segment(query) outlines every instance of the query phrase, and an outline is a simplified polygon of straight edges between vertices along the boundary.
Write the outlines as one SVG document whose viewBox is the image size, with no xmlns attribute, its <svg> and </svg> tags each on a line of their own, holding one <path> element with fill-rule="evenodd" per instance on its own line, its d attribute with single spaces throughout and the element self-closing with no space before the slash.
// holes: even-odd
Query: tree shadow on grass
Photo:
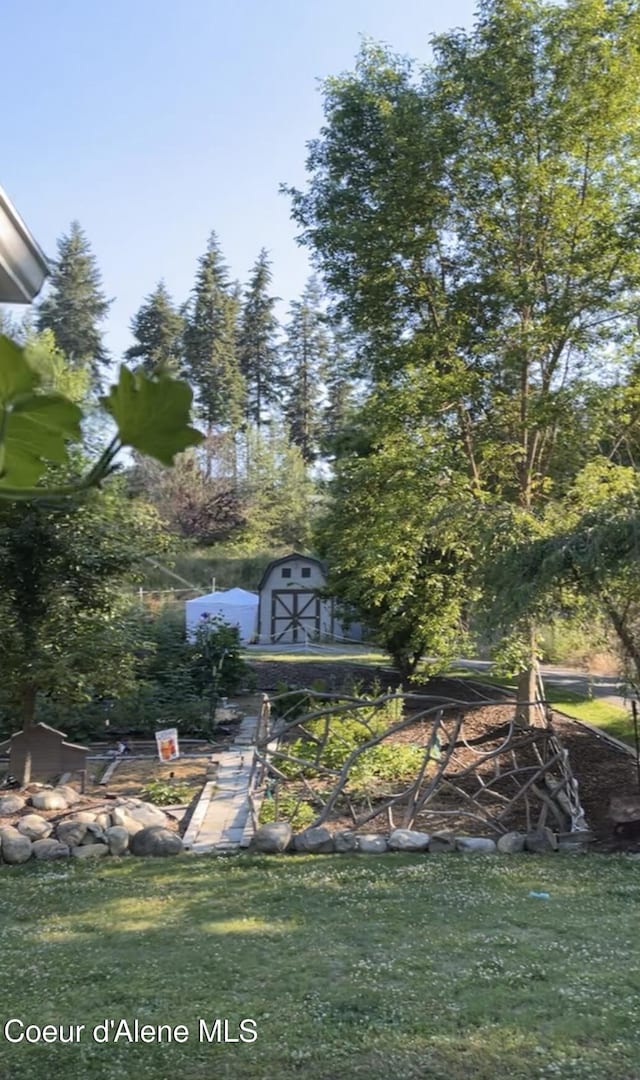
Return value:
<svg viewBox="0 0 640 1080">
<path fill-rule="evenodd" d="M 83 863 L 37 865 L 2 873 L 4 891 L 0 906 L 0 938 L 6 987 L 4 1010 L 31 1023 L 80 1022 L 89 1026 L 109 1018 L 187 1025 L 193 1034 L 185 1045 L 8 1045 L 0 1039 L 0 1076 L 21 1080 L 43 1069 L 49 1080 L 64 1076 L 157 1078 L 165 1080 L 179 1070 L 183 1078 L 228 1077 L 279 1080 L 302 1075 L 323 1080 L 347 1076 L 387 1077 L 391 1068 L 404 1077 L 544 1077 L 543 1066 L 557 1065 L 550 1075 L 615 1078 L 640 1072 L 640 1055 L 632 1039 L 635 975 L 627 963 L 640 890 L 628 860 L 385 856 L 207 859 L 187 856 L 172 860 L 119 860 L 91 867 Z M 233 1037 L 242 1018 L 257 1020 L 258 1043 L 199 1043 L 198 1019 L 228 1018 Z M 528 891 L 540 883 L 551 893 L 549 902 L 529 899 Z"/>
</svg>

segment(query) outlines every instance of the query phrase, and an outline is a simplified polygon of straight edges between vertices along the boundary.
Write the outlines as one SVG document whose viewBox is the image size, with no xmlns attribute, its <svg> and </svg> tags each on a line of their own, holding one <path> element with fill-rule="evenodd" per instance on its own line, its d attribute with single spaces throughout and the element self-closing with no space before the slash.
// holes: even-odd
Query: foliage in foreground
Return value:
<svg viewBox="0 0 640 1080">
<path fill-rule="evenodd" d="M 0 928 L 6 1013 L 32 1023 L 98 1023 L 108 1019 L 189 1025 L 192 1035 L 186 1044 L 139 1044 L 13 1045 L 0 1040 L 0 1075 L 22 1080 L 45 1073 L 50 1080 L 109 1080 L 124 1076 L 155 1080 L 178 1074 L 193 1080 L 254 1078 L 258 1080 L 336 1080 L 387 1080 L 390 1073 L 414 1080 L 618 1080 L 640 1074 L 635 1004 L 640 987 L 636 966 L 628 962 L 636 946 L 635 913 L 640 896 L 636 863 L 623 857 L 453 856 L 365 856 L 150 860 L 121 859 L 97 869 L 79 861 L 1 869 Z M 241 1018 L 257 1021 L 257 1043 L 207 1044 L 197 1040 L 197 1018 L 228 1017 L 231 1035 Z M 551 894 L 548 902 L 528 897 L 531 890 Z"/>
<path fill-rule="evenodd" d="M 153 378 L 121 365 L 118 380 L 100 400 L 104 411 L 115 424 L 117 433 L 88 471 L 80 479 L 47 487 L 38 486 L 50 464 L 68 466 L 70 446 L 81 442 L 83 410 L 77 403 L 59 392 L 42 392 L 42 374 L 29 357 L 29 350 L 0 335 L 0 500 L 28 501 L 45 497 L 60 499 L 98 486 L 115 468 L 114 462 L 121 449 L 128 446 L 165 464 L 171 464 L 176 454 L 202 441 L 202 435 L 189 425 L 192 394 L 187 384 L 163 374 Z"/>
</svg>

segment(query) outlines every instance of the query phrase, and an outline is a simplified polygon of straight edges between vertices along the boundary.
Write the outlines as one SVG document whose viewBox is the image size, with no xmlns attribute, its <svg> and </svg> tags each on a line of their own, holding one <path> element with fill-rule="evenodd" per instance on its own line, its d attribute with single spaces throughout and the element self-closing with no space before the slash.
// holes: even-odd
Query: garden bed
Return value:
<svg viewBox="0 0 640 1080">
<path fill-rule="evenodd" d="M 640 840 L 614 836 L 608 807 L 613 796 L 636 794 L 638 789 L 635 763 L 632 757 L 618 749 L 597 733 L 561 714 L 553 713 L 554 730 L 569 754 L 570 765 L 579 785 L 579 795 L 589 827 L 597 837 L 593 846 L 602 851 L 640 851 Z M 260 685 L 271 686 L 284 681 L 289 686 L 308 687 L 319 678 L 327 689 L 345 689 L 355 680 L 364 689 L 397 686 L 398 680 L 389 670 L 380 671 L 351 664 L 338 663 L 330 666 L 302 660 L 298 662 L 254 662 Z M 430 681 L 415 691 L 450 700 L 476 702 L 483 697 L 504 698 L 505 704 L 482 706 L 467 714 L 464 731 L 467 740 L 478 737 L 513 718 L 513 706 L 508 704 L 510 695 L 466 680 L 438 678 Z M 428 814 L 418 816 L 413 827 L 427 831 L 443 829 L 479 835 L 495 834 L 451 813 L 438 817 L 432 809 Z M 423 745 L 429 724 L 420 721 L 391 737 L 394 743 Z M 340 812 L 336 809 L 326 824 L 333 831 L 354 828 L 353 817 L 345 810 Z M 366 832 L 389 832 L 390 823 L 386 815 L 366 823 Z M 450 792 L 442 792 L 436 805 L 442 810 L 453 811 L 456 807 L 456 797 Z M 509 819 L 509 828 L 526 830 L 524 807 L 520 806 Z M 474 751 L 461 747 L 456 754 L 457 761 L 462 767 L 472 761 Z M 296 798 L 303 793 L 303 785 L 292 782 L 288 794 Z M 394 825 L 402 825 L 402 806 L 394 814 Z M 310 785 L 319 789 L 328 786 L 311 779 Z M 271 812 L 267 803 L 263 820 L 268 820 Z M 309 824 L 308 820 L 296 823 L 296 829 Z M 380 793 L 381 801 L 388 793 L 388 789 Z M 482 747 L 487 750 L 493 744 L 489 743 Z"/>
</svg>

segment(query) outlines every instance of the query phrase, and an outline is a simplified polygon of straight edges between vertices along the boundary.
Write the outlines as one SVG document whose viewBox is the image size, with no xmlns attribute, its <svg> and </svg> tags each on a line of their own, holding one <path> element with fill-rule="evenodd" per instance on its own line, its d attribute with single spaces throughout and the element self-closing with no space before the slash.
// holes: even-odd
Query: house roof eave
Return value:
<svg viewBox="0 0 640 1080">
<path fill-rule="evenodd" d="M 0 303 L 30 304 L 39 293 L 50 270 L 50 262 L 35 240 L 4 190 L 0 186 Z"/>
</svg>

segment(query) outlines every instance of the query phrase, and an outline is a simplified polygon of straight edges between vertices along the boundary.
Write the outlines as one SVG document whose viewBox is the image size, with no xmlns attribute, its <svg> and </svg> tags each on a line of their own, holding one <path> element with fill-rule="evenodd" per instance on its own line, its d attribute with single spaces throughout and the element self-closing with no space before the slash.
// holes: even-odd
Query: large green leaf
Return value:
<svg viewBox="0 0 640 1080">
<path fill-rule="evenodd" d="M 132 372 L 122 365 L 119 375 L 119 381 L 101 401 L 116 422 L 121 442 L 167 465 L 171 465 L 176 454 L 203 441 L 204 435 L 189 425 L 192 392 L 186 383 L 164 375 L 152 378 L 139 371 Z"/>
<path fill-rule="evenodd" d="M 25 488 L 34 486 L 45 471 L 48 462 L 64 462 L 67 458 L 67 440 L 79 440 L 81 433 L 80 424 L 82 413 L 78 406 L 58 394 L 38 394 L 35 390 L 39 381 L 38 374 L 29 363 L 23 349 L 5 336 L 0 335 L 0 488 Z"/>
<path fill-rule="evenodd" d="M 60 395 L 29 394 L 22 397 L 11 407 L 7 417 L 5 432 L 5 466 L 0 485 L 12 487 L 31 487 L 40 479 L 48 462 L 62 463 L 67 460 L 67 441 L 78 441 L 81 437 L 80 423 L 82 416 L 81 409 L 77 405 Z"/>
<path fill-rule="evenodd" d="M 0 335 L 0 407 L 10 404 L 20 395 L 31 392 L 39 380 L 38 374 L 31 366 L 27 360 L 23 349 L 4 335 Z"/>
</svg>

